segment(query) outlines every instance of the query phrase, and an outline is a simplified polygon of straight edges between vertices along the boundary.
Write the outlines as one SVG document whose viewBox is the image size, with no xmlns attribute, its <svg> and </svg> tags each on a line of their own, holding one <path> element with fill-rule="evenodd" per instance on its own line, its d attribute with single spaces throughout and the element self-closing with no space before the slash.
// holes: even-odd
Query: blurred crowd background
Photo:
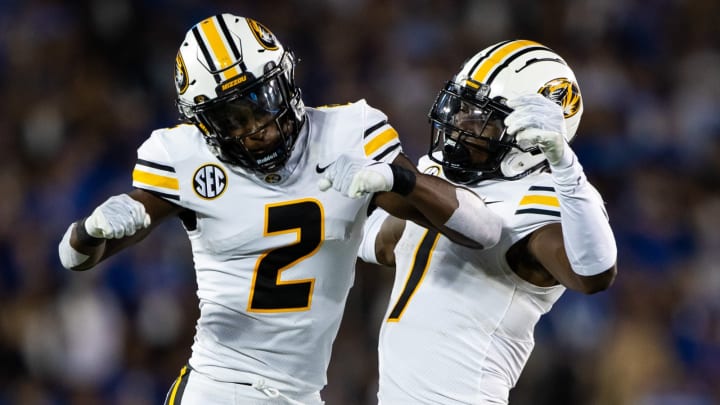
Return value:
<svg viewBox="0 0 720 405">
<path fill-rule="evenodd" d="M 411 158 L 417 159 L 429 145 L 427 112 L 438 90 L 470 55 L 491 44 L 509 38 L 534 39 L 556 50 L 574 67 L 584 97 L 585 111 L 574 146 L 591 180 L 604 194 L 619 248 L 619 277 L 610 291 L 590 296 L 567 292 L 538 326 L 536 349 L 511 398 L 514 404 L 579 404 L 700 405 L 720 403 L 720 121 L 720 3 L 715 0 L 428 0 L 406 1 L 360 0 L 273 1 L 167 0 L 1 0 L 0 5 L 0 385 L 0 404 L 106 404 L 129 405 L 159 404 L 188 357 L 197 311 L 194 274 L 187 240 L 179 221 L 165 224 L 141 244 L 86 273 L 64 271 L 57 257 L 57 245 L 69 222 L 86 215 L 109 195 L 129 191 L 136 149 L 154 128 L 173 126 L 179 118 L 174 106 L 174 56 L 187 28 L 204 18 L 222 11 L 253 17 L 268 26 L 301 59 L 296 72 L 308 105 L 343 103 L 363 98 L 389 115 Z M 328 404 L 375 404 L 377 333 L 388 295 L 393 271 L 361 264 L 334 350 L 325 397 Z"/>
</svg>

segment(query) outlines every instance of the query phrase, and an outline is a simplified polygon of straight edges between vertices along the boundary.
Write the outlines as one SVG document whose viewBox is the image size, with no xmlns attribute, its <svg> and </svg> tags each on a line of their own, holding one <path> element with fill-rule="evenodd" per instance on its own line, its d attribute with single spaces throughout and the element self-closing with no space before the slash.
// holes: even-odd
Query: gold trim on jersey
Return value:
<svg viewBox="0 0 720 405">
<path fill-rule="evenodd" d="M 175 381 L 170 395 L 168 401 L 168 405 L 174 405 L 175 403 L 175 399 L 182 380 L 188 370 L 188 366 L 184 366 L 181 370 L 180 374 Z"/>
<path fill-rule="evenodd" d="M 520 206 L 533 204 L 538 205 L 544 205 L 548 206 L 559 207 L 559 203 L 558 198 L 554 196 L 534 195 L 525 195 L 521 200 L 519 204 Z"/>
<path fill-rule="evenodd" d="M 169 189 L 175 190 L 179 190 L 179 183 L 177 179 L 172 177 L 164 176 L 140 170 L 136 168 L 133 170 L 132 175 L 133 180 L 139 183 L 154 187 L 164 188 Z"/>
<path fill-rule="evenodd" d="M 502 46 L 485 56 L 485 58 L 475 69 L 470 76 L 472 80 L 467 80 L 467 85 L 478 89 L 478 83 L 485 83 L 490 76 L 491 71 L 496 67 L 502 63 L 505 59 L 518 51 L 530 46 L 543 46 L 537 42 L 526 40 L 519 40 L 510 42 Z"/>
<path fill-rule="evenodd" d="M 396 130 L 391 127 L 389 127 L 373 138 L 369 141 L 365 143 L 364 148 L 365 156 L 370 157 L 374 153 L 394 140 L 398 140 L 399 136 Z"/>
<path fill-rule="evenodd" d="M 413 255 L 409 271 L 400 294 L 388 317 L 387 322 L 399 322 L 413 297 L 423 282 L 431 262 L 434 251 L 440 238 L 441 234 L 435 231 L 431 231 L 426 229 L 421 238 Z M 420 272 L 419 279 L 415 282 L 418 272 Z M 421 261 L 417 261 L 420 254 Z M 410 294 L 405 298 L 407 291 Z M 429 242 L 431 247 L 426 247 Z"/>
<path fill-rule="evenodd" d="M 221 72 L 225 81 L 241 73 L 237 66 L 231 67 L 236 61 L 231 57 L 226 41 L 231 41 L 233 38 L 223 38 L 218 29 L 216 16 L 205 19 L 198 24 L 202 32 L 216 65 L 217 70 Z"/>
</svg>

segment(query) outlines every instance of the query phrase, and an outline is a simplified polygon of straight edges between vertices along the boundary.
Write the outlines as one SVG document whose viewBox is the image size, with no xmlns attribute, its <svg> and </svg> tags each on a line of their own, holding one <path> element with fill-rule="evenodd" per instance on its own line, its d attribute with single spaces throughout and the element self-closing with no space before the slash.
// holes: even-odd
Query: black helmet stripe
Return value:
<svg viewBox="0 0 720 405">
<path fill-rule="evenodd" d="M 522 49 L 508 57 L 504 62 L 496 67 L 489 76 L 485 83 L 487 84 L 491 84 L 495 77 L 504 69 L 514 60 L 520 56 L 529 52 L 541 50 L 553 52 L 549 48 L 542 46 L 533 46 L 526 48 Z"/>
<path fill-rule="evenodd" d="M 239 60 L 239 66 L 242 72 L 248 71 L 243 59 L 241 50 L 237 48 L 232 36 L 222 15 L 217 15 L 218 23 L 223 34 L 224 35 L 232 53 L 236 60 Z"/>
<path fill-rule="evenodd" d="M 512 40 L 507 40 L 497 44 L 484 55 L 478 59 L 472 67 L 469 72 L 474 72 L 483 61 L 495 52 L 495 50 L 510 42 L 512 42 Z"/>
<path fill-rule="evenodd" d="M 193 34 L 204 57 L 207 63 L 210 70 L 214 72 L 217 70 L 212 57 L 209 50 L 206 45 L 196 25 L 192 30 Z M 218 73 L 214 73 L 213 76 L 217 84 L 221 82 L 221 78 Z"/>
<path fill-rule="evenodd" d="M 469 72 L 468 82 L 483 83 L 488 83 L 488 78 L 493 70 L 495 70 L 504 60 L 525 49 L 535 47 L 542 47 L 542 45 L 536 42 L 527 40 L 513 40 L 501 42 L 488 51 L 477 61 Z"/>
<path fill-rule="evenodd" d="M 236 60 L 241 59 L 242 56 L 240 50 L 236 47 L 235 43 L 232 39 L 232 37 L 225 21 L 222 15 L 217 15 L 216 17 L 220 28 L 222 32 L 225 37 L 231 51 L 233 55 Z"/>
<path fill-rule="evenodd" d="M 193 30 L 195 36 L 203 50 L 203 54 L 206 58 L 213 74 L 217 74 L 220 76 L 215 80 L 225 81 L 233 78 L 241 73 L 238 63 L 242 55 L 229 31 L 224 19 L 223 15 L 216 15 L 200 22 Z"/>
</svg>

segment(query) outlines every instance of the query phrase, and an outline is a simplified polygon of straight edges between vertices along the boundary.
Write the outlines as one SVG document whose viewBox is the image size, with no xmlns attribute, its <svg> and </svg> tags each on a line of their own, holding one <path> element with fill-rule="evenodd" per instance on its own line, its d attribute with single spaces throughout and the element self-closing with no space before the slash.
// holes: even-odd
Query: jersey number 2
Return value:
<svg viewBox="0 0 720 405">
<path fill-rule="evenodd" d="M 314 278 L 295 280 L 281 280 L 283 271 L 313 255 L 319 250 L 324 238 L 324 225 L 323 211 L 319 202 L 313 198 L 275 204 L 266 206 L 266 220 L 264 236 L 273 236 L 289 233 L 296 233 L 296 243 L 270 250 L 262 254 L 255 265 L 248 306 L 248 312 L 279 312 L 300 311 L 309 309 L 315 280 Z"/>
</svg>

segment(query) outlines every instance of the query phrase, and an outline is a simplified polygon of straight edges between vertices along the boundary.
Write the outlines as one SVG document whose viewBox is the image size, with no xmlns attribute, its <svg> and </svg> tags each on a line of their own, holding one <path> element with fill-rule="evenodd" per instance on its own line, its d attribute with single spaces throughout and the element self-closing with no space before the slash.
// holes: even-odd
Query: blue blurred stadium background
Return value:
<svg viewBox="0 0 720 405">
<path fill-rule="evenodd" d="M 175 53 L 185 31 L 195 22 L 220 11 L 249 16 L 265 24 L 302 59 L 296 71 L 308 105 L 350 102 L 363 98 L 389 115 L 412 159 L 425 153 L 430 137 L 426 114 L 438 90 L 468 56 L 501 39 L 518 38 L 536 39 L 560 53 L 575 69 L 584 97 L 585 113 L 574 146 L 589 176 L 605 196 L 619 246 L 619 278 L 610 291 L 589 297 L 567 292 L 537 328 L 537 347 L 511 398 L 515 404 L 583 404 L 700 405 L 720 403 L 720 85 L 720 2 L 713 0 L 498 0 L 476 1 L 427 0 L 407 1 L 357 0 L 279 1 L 101 0 L 1 0 L 0 5 L 0 311 L 0 405 L 19 404 L 159 404 L 189 353 L 198 308 L 189 245 L 178 221 L 165 224 L 143 244 L 112 259 L 90 272 L 72 273 L 60 267 L 56 245 L 69 222 L 86 214 L 109 195 L 129 190 L 136 149 L 153 128 L 175 125 L 173 74 Z M 376 336 L 393 272 L 361 264 L 334 352 L 325 397 L 328 404 L 375 404 Z"/>
</svg>

